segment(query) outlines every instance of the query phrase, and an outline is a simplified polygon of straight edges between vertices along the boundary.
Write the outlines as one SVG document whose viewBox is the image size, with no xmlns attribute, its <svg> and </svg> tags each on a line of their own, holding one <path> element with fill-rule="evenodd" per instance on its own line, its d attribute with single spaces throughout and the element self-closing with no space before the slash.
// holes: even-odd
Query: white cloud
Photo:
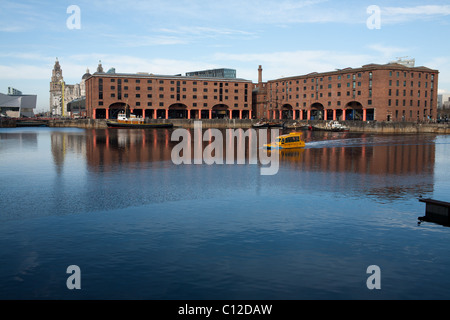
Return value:
<svg viewBox="0 0 450 320">
<path fill-rule="evenodd" d="M 410 51 L 410 49 L 408 48 L 404 48 L 398 47 L 388 46 L 381 44 L 372 44 L 367 46 L 369 49 L 382 55 L 383 60 L 394 60 L 394 58 L 400 54 Z"/>
<path fill-rule="evenodd" d="M 191 35 L 205 37 L 228 36 L 252 36 L 256 33 L 252 32 L 227 28 L 220 28 L 216 27 L 214 28 L 210 27 L 194 26 L 181 26 L 177 28 L 163 28 L 156 30 L 159 32 L 172 34 L 183 35 Z"/>
<path fill-rule="evenodd" d="M 131 35 L 127 34 L 101 34 L 100 37 L 110 39 L 122 48 L 132 48 L 153 46 L 186 45 L 199 42 L 203 42 L 207 39 L 221 38 L 234 39 L 242 39 L 246 40 L 253 39 L 257 37 L 255 33 L 246 31 L 228 28 L 193 26 L 181 26 L 173 28 L 162 28 L 151 31 L 151 35 L 139 35 L 135 34 Z"/>
<path fill-rule="evenodd" d="M 239 70 L 239 76 L 250 79 L 254 81 L 257 76 L 257 71 L 258 65 L 262 65 L 264 70 L 264 79 L 271 79 L 306 74 L 313 72 L 323 72 L 332 71 L 337 68 L 358 67 L 367 63 L 372 62 L 370 56 L 362 54 L 355 54 L 343 52 L 337 52 L 322 50 L 307 50 L 303 51 L 262 53 L 250 54 L 240 54 L 218 53 L 214 54 L 214 59 L 218 61 L 231 61 L 244 65 Z M 252 63 L 253 69 L 247 68 Z"/>
<path fill-rule="evenodd" d="M 449 16 L 450 14 L 450 5 L 422 5 L 424 6 L 404 7 L 383 7 L 381 11 L 382 19 L 383 23 L 395 23 L 412 21 L 416 20 L 420 20 L 433 19 L 433 18 Z"/>
<path fill-rule="evenodd" d="M 216 1 L 192 0 L 155 0 L 151 1 L 131 0 L 126 2 L 114 0 L 101 1 L 102 9 L 114 12 L 132 11 L 139 15 L 145 14 L 160 19 L 165 19 L 169 23 L 176 18 L 178 24 L 192 24 L 192 20 L 198 23 L 213 22 L 217 25 L 229 25 L 237 22 L 248 25 L 253 23 L 268 24 L 339 22 L 354 23 L 357 10 L 353 8 L 348 13 L 341 4 L 326 0 L 282 0 L 278 1 L 268 0 L 248 0 L 244 1 L 238 0 Z M 361 17 L 365 16 L 365 8 L 361 12 Z"/>
<path fill-rule="evenodd" d="M 450 15 L 450 5 L 424 5 L 426 6 L 404 7 L 387 7 L 383 8 L 383 14 L 390 15 L 425 15 L 429 16 L 430 15 Z"/>
<path fill-rule="evenodd" d="M 32 1 L 28 1 L 28 3 L 20 3 L 20 1 L 16 1 L 2 0 L 0 14 L 0 32 L 23 32 L 36 31 L 36 29 L 45 29 L 49 30 L 52 28 L 57 28 L 57 22 L 60 18 L 64 19 L 65 15 L 65 11 L 60 13 L 53 10 L 43 10 L 46 4 L 41 4 L 38 2 Z"/>
<path fill-rule="evenodd" d="M 343 23 L 347 24 L 364 23 L 366 19 L 366 8 L 357 6 L 346 6 L 341 3 L 327 0 L 295 1 L 294 0 L 268 1 L 249 0 L 244 2 L 240 1 L 235 1 L 235 6 L 233 9 L 240 20 L 263 24 L 272 24 L 279 25 L 305 23 Z"/>
<path fill-rule="evenodd" d="M 111 68 L 115 68 L 117 73 L 129 73 L 146 72 L 156 74 L 170 75 L 181 74 L 191 71 L 214 68 L 218 67 L 218 64 L 206 62 L 158 58 L 150 59 L 146 59 L 128 55 L 120 55 L 95 53 L 89 54 L 82 54 L 63 57 L 59 58 L 60 63 L 65 81 L 71 83 L 79 82 L 88 67 L 91 73 L 95 73 L 100 59 L 102 63 L 103 68 L 106 72 Z M 47 75 L 53 67 L 54 58 L 51 66 L 47 71 Z M 45 79 L 49 79 L 48 75 Z"/>
<path fill-rule="evenodd" d="M 54 61 L 54 59 L 36 52 L 1 52 L 0 54 L 0 58 L 7 58 L 8 61 L 11 61 L 13 59 L 27 60 L 38 61 L 49 62 L 53 59 Z"/>
<path fill-rule="evenodd" d="M 132 35 L 118 34 L 101 34 L 100 36 L 103 38 L 108 38 L 122 48 L 127 47 L 125 48 L 142 47 L 150 46 L 173 45 L 178 45 L 187 44 L 188 40 L 182 37 L 178 36 L 156 35 L 152 36 Z"/>
<path fill-rule="evenodd" d="M 28 79 L 35 80 L 50 79 L 51 75 L 51 68 L 45 67 L 46 66 L 25 65 L 21 64 L 21 65 L 8 66 L 4 65 L 0 65 L 0 79 L 8 80 L 19 79 Z"/>
<path fill-rule="evenodd" d="M 6 32 L 4 33 L 15 32 L 21 32 L 26 30 L 27 29 L 22 26 L 19 26 L 9 25 L 10 24 L 6 25 L 0 26 L 0 32 Z"/>
</svg>

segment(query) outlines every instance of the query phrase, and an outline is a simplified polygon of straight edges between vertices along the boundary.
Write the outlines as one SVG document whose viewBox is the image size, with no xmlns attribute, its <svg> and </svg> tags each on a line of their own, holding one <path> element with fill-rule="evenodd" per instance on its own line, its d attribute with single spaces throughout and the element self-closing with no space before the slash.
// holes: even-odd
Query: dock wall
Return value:
<svg viewBox="0 0 450 320">
<path fill-rule="evenodd" d="M 16 120 L 14 119 L 8 119 L 0 118 L 0 128 L 9 128 L 16 127 Z"/>
<path fill-rule="evenodd" d="M 348 127 L 351 132 L 374 133 L 404 134 L 432 133 L 439 134 L 450 134 L 450 124 L 421 123 L 401 122 L 380 122 L 370 121 L 366 122 L 356 121 L 341 121 L 341 123 Z M 317 121 L 315 125 L 321 126 L 325 126 L 326 122 L 324 121 Z"/>
<path fill-rule="evenodd" d="M 84 119 L 66 119 L 62 120 L 56 119 L 51 119 L 53 120 L 48 120 L 48 126 L 51 127 L 74 127 L 78 128 L 95 129 L 102 129 L 107 128 L 106 120 Z"/>
<path fill-rule="evenodd" d="M 67 127 L 90 128 L 100 129 L 103 128 L 107 128 L 106 120 L 82 119 L 76 119 L 74 120 L 49 120 L 48 124 L 51 127 Z M 254 121 L 250 120 L 228 119 L 215 119 L 211 120 L 207 119 L 202 119 L 202 128 L 251 128 Z M 175 127 L 190 128 L 194 128 L 194 121 L 196 120 L 179 119 L 162 120 L 160 119 L 155 120 L 153 119 L 148 119 L 144 122 L 149 123 L 173 123 Z"/>
<path fill-rule="evenodd" d="M 423 133 L 450 134 L 450 124 L 436 124 L 401 122 L 379 122 L 371 121 L 367 122 L 353 121 L 340 122 L 350 128 L 350 132 L 373 133 L 400 134 L 416 134 Z M 101 129 L 107 128 L 106 120 L 84 119 L 78 119 L 56 120 L 48 120 L 49 127 L 69 127 Z M 221 119 L 202 119 L 202 128 L 217 128 L 221 129 L 232 128 L 251 128 L 253 123 L 257 123 L 257 120 Z M 168 122 L 173 123 L 175 127 L 189 128 L 193 128 L 195 120 L 179 119 L 161 120 L 147 119 L 146 123 L 155 123 Z M 326 121 L 297 121 L 297 124 L 306 126 L 308 125 L 321 126 L 325 126 Z M 293 122 L 291 119 L 289 122 Z"/>
</svg>

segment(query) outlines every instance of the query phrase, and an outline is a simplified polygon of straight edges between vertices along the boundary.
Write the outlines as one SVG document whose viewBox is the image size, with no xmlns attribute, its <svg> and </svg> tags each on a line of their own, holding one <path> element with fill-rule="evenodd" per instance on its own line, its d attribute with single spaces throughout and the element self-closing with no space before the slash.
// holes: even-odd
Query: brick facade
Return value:
<svg viewBox="0 0 450 320">
<path fill-rule="evenodd" d="M 86 80 L 86 105 L 88 117 L 96 119 L 111 119 L 116 118 L 118 113 L 127 108 L 133 114 L 140 117 L 157 119 L 158 118 L 168 119 L 173 118 L 198 119 L 228 118 L 237 119 L 252 118 L 252 82 L 244 79 L 210 78 L 177 76 L 167 76 L 147 74 L 123 74 L 96 72 Z"/>
<path fill-rule="evenodd" d="M 127 110 L 139 117 L 157 119 L 183 118 L 188 119 L 209 119 L 220 118 L 241 119 L 254 118 L 316 120 L 395 121 L 426 121 L 437 117 L 438 70 L 434 70 L 424 67 L 408 67 L 393 62 L 385 65 L 371 64 L 358 68 L 350 68 L 322 73 L 313 73 L 306 75 L 278 79 L 262 82 L 262 66 L 258 70 L 258 83 L 254 84 L 249 80 L 239 79 L 180 76 L 168 76 L 148 74 L 126 74 L 106 73 L 100 68 L 86 80 L 86 100 L 87 116 L 96 119 L 114 119 L 121 110 Z"/>
<path fill-rule="evenodd" d="M 253 85 L 254 99 L 254 112 L 257 118 L 280 119 L 325 120 L 350 120 L 365 121 L 369 120 L 386 121 L 423 121 L 436 118 L 437 112 L 438 70 L 434 70 L 424 67 L 408 67 L 395 63 L 384 65 L 370 64 L 357 69 L 350 68 L 324 73 L 313 73 L 306 75 L 273 80 L 263 83 L 260 75 L 258 83 Z"/>
</svg>

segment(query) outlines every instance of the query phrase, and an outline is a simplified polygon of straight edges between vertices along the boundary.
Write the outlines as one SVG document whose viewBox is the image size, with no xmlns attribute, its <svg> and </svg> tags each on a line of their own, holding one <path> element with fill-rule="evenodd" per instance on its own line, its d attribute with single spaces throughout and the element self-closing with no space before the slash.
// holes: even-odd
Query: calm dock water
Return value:
<svg viewBox="0 0 450 320">
<path fill-rule="evenodd" d="M 307 146 L 304 150 L 281 153 L 279 172 L 272 176 L 261 176 L 260 165 L 174 165 L 171 159 L 171 152 L 176 143 L 171 141 L 171 130 L 125 130 L 58 128 L 2 128 L 0 134 L 0 299 L 450 299 L 450 229 L 434 223 L 418 223 L 418 217 L 424 216 L 425 206 L 417 200 L 419 196 L 450 201 L 450 136 L 431 135 L 385 135 L 319 132 L 305 132 Z M 69 265 L 78 265 L 81 271 L 81 290 L 69 290 L 66 285 Z M 381 290 L 367 289 L 367 266 L 378 265 L 381 271 Z"/>
</svg>

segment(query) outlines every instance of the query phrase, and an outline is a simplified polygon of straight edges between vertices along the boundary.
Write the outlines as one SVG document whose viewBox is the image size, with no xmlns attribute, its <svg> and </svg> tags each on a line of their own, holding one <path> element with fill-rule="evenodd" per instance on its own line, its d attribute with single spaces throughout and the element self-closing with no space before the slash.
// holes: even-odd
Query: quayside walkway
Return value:
<svg viewBox="0 0 450 320">
<path fill-rule="evenodd" d="M 428 133 L 443 134 L 450 134 L 450 123 L 420 123 L 402 122 L 352 121 L 341 121 L 341 123 L 348 127 L 350 132 L 373 133 L 406 134 Z M 67 127 L 90 128 L 98 129 L 103 128 L 107 128 L 106 119 L 35 119 L 36 124 L 44 124 L 50 127 Z M 256 123 L 260 120 L 254 119 L 201 119 L 203 128 L 250 128 Z M 197 119 L 145 119 L 145 123 L 173 123 L 174 127 L 193 128 L 195 121 L 200 121 Z M 303 127 L 311 125 L 319 127 L 325 126 L 328 121 L 312 120 L 277 120 L 282 123 L 289 127 Z M 12 119 L 5 120 L 3 118 L 0 122 L 0 127 L 16 127 L 17 121 Z"/>
<path fill-rule="evenodd" d="M 407 134 L 422 133 L 450 134 L 450 124 L 421 124 L 405 122 L 379 122 L 371 121 L 367 122 L 355 121 L 346 121 L 341 123 L 349 128 L 351 132 L 389 133 Z M 202 128 L 251 128 L 254 123 L 259 121 L 255 119 L 202 119 Z M 91 128 L 107 128 L 106 120 L 82 119 L 70 119 L 66 120 L 48 120 L 49 127 L 68 127 Z M 194 128 L 194 122 L 199 120 L 189 119 L 146 119 L 147 123 L 158 122 L 166 122 L 173 123 L 175 127 Z M 310 124 L 318 126 L 325 125 L 328 121 L 313 121 L 296 121 L 298 127 L 310 125 Z M 284 122 L 286 125 L 294 123 L 293 120 L 288 120 Z"/>
</svg>

